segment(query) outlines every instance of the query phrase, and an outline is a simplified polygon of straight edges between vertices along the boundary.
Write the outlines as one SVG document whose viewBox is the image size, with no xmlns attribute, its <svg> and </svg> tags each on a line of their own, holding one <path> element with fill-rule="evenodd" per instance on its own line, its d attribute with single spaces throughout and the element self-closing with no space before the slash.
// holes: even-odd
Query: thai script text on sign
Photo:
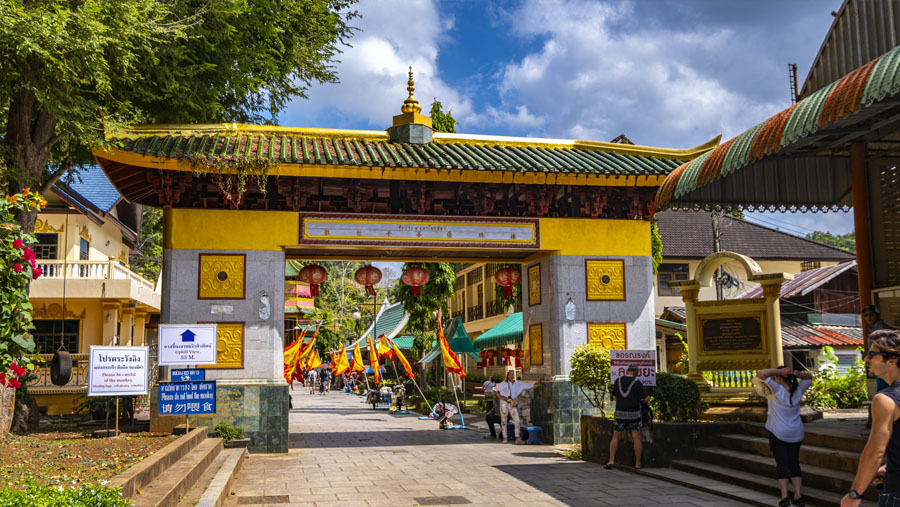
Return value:
<svg viewBox="0 0 900 507">
<path fill-rule="evenodd" d="M 159 366 L 174 365 L 216 364 L 217 359 L 217 326 L 213 324 L 191 324 L 187 325 L 167 324 L 160 324 L 159 329 Z"/>
<path fill-rule="evenodd" d="M 98 346 L 91 346 L 89 363 L 88 396 L 121 396 L 144 395 L 148 394 L 148 363 L 149 351 L 148 347 Z"/>
<path fill-rule="evenodd" d="M 172 369 L 170 373 L 170 380 L 174 382 L 205 381 L 205 369 Z"/>
<path fill-rule="evenodd" d="M 332 244 L 425 245 L 480 247 L 493 247 L 502 246 L 531 249 L 539 248 L 538 221 L 531 219 L 438 220 L 432 221 L 395 219 L 389 220 L 371 218 L 343 218 L 303 216 L 300 243 Z"/>
<path fill-rule="evenodd" d="M 655 350 L 610 350 L 610 370 L 611 382 L 615 382 L 618 377 L 627 375 L 626 370 L 629 365 L 637 365 L 639 369 L 637 378 L 642 382 L 644 386 L 656 386 L 656 381 L 657 359 Z"/>
<path fill-rule="evenodd" d="M 200 382 L 183 382 L 159 383 L 158 404 L 159 415 L 187 415 L 216 413 L 216 381 L 204 381 Z"/>
</svg>

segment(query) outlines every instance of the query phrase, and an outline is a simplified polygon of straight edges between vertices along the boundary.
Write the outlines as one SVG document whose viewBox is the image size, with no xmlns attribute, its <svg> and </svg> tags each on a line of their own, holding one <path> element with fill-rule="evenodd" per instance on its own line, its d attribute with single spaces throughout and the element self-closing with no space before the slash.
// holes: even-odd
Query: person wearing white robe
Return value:
<svg viewBox="0 0 900 507">
<path fill-rule="evenodd" d="M 514 432 L 513 437 L 518 445 L 525 442 L 519 438 L 520 434 L 520 420 L 516 400 L 522 392 L 533 387 L 535 383 L 527 382 L 517 381 L 515 377 L 515 370 L 510 369 L 507 373 L 505 380 L 495 385 L 494 390 L 498 395 L 500 399 L 500 407 L 501 419 L 500 430 L 503 436 L 503 442 L 506 443 L 508 438 L 507 422 L 510 417 L 514 424 Z"/>
</svg>

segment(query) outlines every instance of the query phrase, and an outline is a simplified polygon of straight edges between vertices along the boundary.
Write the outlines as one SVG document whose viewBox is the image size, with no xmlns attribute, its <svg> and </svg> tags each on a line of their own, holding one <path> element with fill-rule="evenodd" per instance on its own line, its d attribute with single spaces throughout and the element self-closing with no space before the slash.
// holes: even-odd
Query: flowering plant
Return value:
<svg viewBox="0 0 900 507">
<path fill-rule="evenodd" d="M 32 306 L 29 300 L 27 289 L 30 281 L 35 280 L 42 274 L 41 268 L 36 265 L 36 253 L 27 245 L 35 242 L 34 236 L 24 232 L 13 216 L 14 212 L 36 212 L 46 205 L 46 199 L 26 188 L 22 193 L 0 199 L 0 380 L 0 385 L 18 387 L 21 378 L 29 371 L 33 371 L 35 366 L 26 355 L 34 352 L 35 344 L 28 331 L 33 328 L 31 314 Z"/>
</svg>

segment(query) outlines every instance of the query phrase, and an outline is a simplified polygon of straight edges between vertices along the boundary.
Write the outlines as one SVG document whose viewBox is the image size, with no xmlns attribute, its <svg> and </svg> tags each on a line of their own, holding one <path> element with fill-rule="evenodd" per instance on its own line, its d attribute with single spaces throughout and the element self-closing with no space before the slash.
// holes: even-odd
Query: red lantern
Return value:
<svg viewBox="0 0 900 507">
<path fill-rule="evenodd" d="M 303 267 L 299 272 L 299 280 L 310 284 L 310 295 L 316 298 L 319 294 L 318 284 L 322 283 L 327 277 L 327 272 L 325 268 L 319 265 L 313 264 Z"/>
<path fill-rule="evenodd" d="M 420 287 L 428 282 L 430 278 L 430 276 L 427 270 L 421 267 L 415 266 L 406 269 L 401 276 L 403 283 L 411 287 L 412 295 L 419 296 L 421 295 L 421 291 Z"/>
<path fill-rule="evenodd" d="M 371 265 L 360 267 L 354 274 L 354 280 L 358 283 L 365 286 L 366 293 L 376 297 L 374 285 L 380 282 L 382 278 L 382 272 L 377 268 Z"/>
<path fill-rule="evenodd" d="M 494 279 L 496 283 L 504 287 L 504 291 L 503 293 L 504 297 L 513 297 L 513 292 L 512 287 L 519 283 L 521 279 L 521 274 L 519 270 L 511 267 L 506 267 L 498 270 L 494 275 Z"/>
</svg>

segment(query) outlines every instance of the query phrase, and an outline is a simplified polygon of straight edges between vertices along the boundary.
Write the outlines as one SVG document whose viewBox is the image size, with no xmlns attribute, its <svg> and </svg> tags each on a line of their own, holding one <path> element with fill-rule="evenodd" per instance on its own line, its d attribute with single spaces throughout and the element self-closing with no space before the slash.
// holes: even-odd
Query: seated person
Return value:
<svg viewBox="0 0 900 507">
<path fill-rule="evenodd" d="M 501 417 L 496 412 L 492 411 L 485 415 L 485 420 L 488 424 L 490 432 L 490 435 L 486 435 L 482 438 L 488 439 L 497 438 L 502 438 L 502 435 L 498 435 L 494 425 L 499 425 L 501 422 Z M 520 426 L 520 436 L 522 440 L 527 440 L 529 436 L 527 426 Z M 515 424 L 512 422 L 507 422 L 507 434 L 513 434 L 515 431 Z"/>
</svg>

